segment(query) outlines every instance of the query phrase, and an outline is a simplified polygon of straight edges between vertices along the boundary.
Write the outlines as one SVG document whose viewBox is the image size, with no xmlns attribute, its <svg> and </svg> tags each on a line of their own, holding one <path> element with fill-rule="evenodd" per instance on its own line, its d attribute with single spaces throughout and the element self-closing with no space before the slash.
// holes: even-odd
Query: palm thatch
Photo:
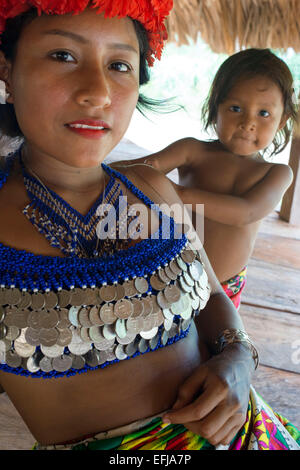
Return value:
<svg viewBox="0 0 300 470">
<path fill-rule="evenodd" d="M 280 49 L 293 48 L 296 52 L 300 52 L 300 0 L 174 0 L 174 8 L 167 22 L 170 40 L 179 44 L 186 44 L 190 39 L 195 41 L 199 32 L 204 41 L 209 44 L 213 52 L 231 54 L 241 49 L 250 47 Z"/>
</svg>

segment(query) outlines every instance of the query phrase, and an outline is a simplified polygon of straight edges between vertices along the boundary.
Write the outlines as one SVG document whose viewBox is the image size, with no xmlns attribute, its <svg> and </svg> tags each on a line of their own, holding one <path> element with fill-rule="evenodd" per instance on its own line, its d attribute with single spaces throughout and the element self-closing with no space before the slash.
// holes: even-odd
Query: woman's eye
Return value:
<svg viewBox="0 0 300 470">
<path fill-rule="evenodd" d="M 116 62 L 110 65 L 111 68 L 119 72 L 125 73 L 123 72 L 128 72 L 132 69 L 131 68 L 128 64 L 121 62 Z"/>
<path fill-rule="evenodd" d="M 231 106 L 229 109 L 234 112 L 238 113 L 242 110 L 241 109 L 239 106 L 233 105 L 235 106 Z"/>
<path fill-rule="evenodd" d="M 270 115 L 270 113 L 269 112 L 265 110 L 262 110 L 259 112 L 260 116 L 265 117 L 271 116 Z"/>
<path fill-rule="evenodd" d="M 66 62 L 73 62 L 74 60 L 73 56 L 68 52 L 66 51 L 57 51 L 53 53 L 52 52 L 51 57 L 54 57 L 57 61 Z M 67 60 L 67 59 L 69 57 L 73 60 Z"/>
</svg>

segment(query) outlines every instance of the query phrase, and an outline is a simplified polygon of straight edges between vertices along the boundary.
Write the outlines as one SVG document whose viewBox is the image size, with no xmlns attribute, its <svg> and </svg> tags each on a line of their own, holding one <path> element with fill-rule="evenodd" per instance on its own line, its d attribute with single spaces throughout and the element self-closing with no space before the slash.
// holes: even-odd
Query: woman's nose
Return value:
<svg viewBox="0 0 300 470">
<path fill-rule="evenodd" d="M 240 128 L 247 131 L 251 131 L 255 129 L 256 125 L 255 120 L 253 117 L 253 116 L 248 115 L 244 115 L 243 117 L 242 115 L 239 125 Z"/>
<path fill-rule="evenodd" d="M 104 73 L 99 73 L 99 71 L 90 71 L 84 73 L 84 76 L 80 83 L 76 93 L 76 101 L 82 106 L 89 106 L 101 108 L 108 108 L 111 104 L 111 89 L 108 78 L 106 77 Z"/>
</svg>

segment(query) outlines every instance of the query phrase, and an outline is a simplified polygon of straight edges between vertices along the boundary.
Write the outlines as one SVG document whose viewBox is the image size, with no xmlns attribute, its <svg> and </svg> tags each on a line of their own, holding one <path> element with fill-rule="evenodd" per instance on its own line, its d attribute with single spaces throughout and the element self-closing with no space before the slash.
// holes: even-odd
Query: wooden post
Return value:
<svg viewBox="0 0 300 470">
<path fill-rule="evenodd" d="M 289 164 L 292 169 L 294 174 L 294 178 L 292 183 L 286 192 L 284 196 L 282 201 L 280 213 L 280 217 L 284 220 L 288 222 L 292 225 L 300 225 L 300 136 L 298 136 L 293 139 L 291 147 L 291 151 L 289 160 Z"/>
</svg>

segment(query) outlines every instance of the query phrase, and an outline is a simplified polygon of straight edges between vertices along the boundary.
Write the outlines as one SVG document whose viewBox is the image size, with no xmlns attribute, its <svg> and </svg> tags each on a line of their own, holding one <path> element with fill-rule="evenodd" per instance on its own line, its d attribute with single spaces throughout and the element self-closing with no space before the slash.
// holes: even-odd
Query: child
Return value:
<svg viewBox="0 0 300 470">
<path fill-rule="evenodd" d="M 296 106 L 293 102 L 293 78 L 286 64 L 267 49 L 250 49 L 239 52 L 228 58 L 221 66 L 216 75 L 203 111 L 206 121 L 205 129 L 213 128 L 217 135 L 217 140 L 204 141 L 188 138 L 177 141 L 166 148 L 143 161 L 153 166 L 166 174 L 177 167 L 179 172 L 179 184 L 175 186 L 184 204 L 193 204 L 194 220 L 196 211 L 196 204 L 204 204 L 204 246 L 217 276 L 223 288 L 238 308 L 240 304 L 240 295 L 245 284 L 246 266 L 252 251 L 261 220 L 275 208 L 292 181 L 292 170 L 288 165 L 271 163 L 263 158 L 264 153 L 273 144 L 272 155 L 279 153 L 287 146 L 291 131 L 291 124 L 296 122 L 297 117 Z"/>
</svg>

